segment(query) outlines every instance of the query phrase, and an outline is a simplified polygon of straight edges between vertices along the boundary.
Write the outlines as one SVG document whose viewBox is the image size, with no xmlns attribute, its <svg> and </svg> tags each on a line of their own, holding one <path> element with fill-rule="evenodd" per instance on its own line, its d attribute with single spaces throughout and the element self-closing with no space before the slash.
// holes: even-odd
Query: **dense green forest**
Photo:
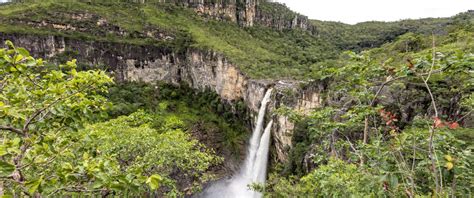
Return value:
<svg viewBox="0 0 474 198">
<path fill-rule="evenodd" d="M 0 35 L 56 36 L 88 42 L 112 43 L 157 48 L 177 54 L 184 54 L 191 49 L 216 52 L 223 55 L 251 79 L 282 80 L 298 80 L 300 88 L 321 85 L 321 106 L 306 113 L 281 105 L 272 114 L 287 116 L 295 126 L 291 135 L 291 147 L 286 148 L 288 159 L 282 162 L 271 157 L 267 183 L 248 186 L 266 197 L 471 197 L 474 189 L 474 117 L 474 11 L 464 12 L 452 17 L 388 22 L 367 22 L 351 25 L 335 22 L 308 20 L 309 28 L 277 28 L 258 23 L 250 27 L 243 27 L 233 21 L 216 19 L 200 15 L 188 7 L 169 2 L 151 1 L 144 3 L 132 1 L 18 1 L 0 5 Z M 20 47 L 7 40 L 0 51 L 0 196 L 5 197 L 182 197 L 200 193 L 210 182 L 229 176 L 233 170 L 227 164 L 241 162 L 253 123 L 252 113 L 243 100 L 225 101 L 211 89 L 197 90 L 185 84 L 173 85 L 164 83 L 122 82 L 115 79 L 108 66 L 77 62 L 78 51 L 58 53 L 48 57 L 33 56 L 27 46 Z M 281 4 L 260 0 L 259 12 L 283 21 L 292 21 L 297 14 Z M 206 1 L 206 3 L 233 3 L 225 1 Z"/>
</svg>

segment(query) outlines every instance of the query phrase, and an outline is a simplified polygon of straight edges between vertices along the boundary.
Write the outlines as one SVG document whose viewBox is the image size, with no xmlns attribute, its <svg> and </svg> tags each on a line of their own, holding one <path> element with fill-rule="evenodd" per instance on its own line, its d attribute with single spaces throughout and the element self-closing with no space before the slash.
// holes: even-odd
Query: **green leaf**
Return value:
<svg viewBox="0 0 474 198">
<path fill-rule="evenodd" d="M 5 145 L 1 145 L 0 148 L 0 156 L 2 156 L 8 153 Z"/>
<path fill-rule="evenodd" d="M 9 194 L 5 194 L 1 196 L 0 197 L 1 198 L 13 198 L 13 195 Z"/>
<path fill-rule="evenodd" d="M 43 180 L 43 176 L 42 175 L 39 179 L 27 182 L 26 185 L 27 189 L 28 187 L 28 191 L 30 194 L 34 194 L 37 191 Z"/>
<path fill-rule="evenodd" d="M 10 40 L 6 40 L 8 41 L 5 41 L 5 45 L 6 45 L 10 48 L 14 49 L 15 48 L 13 44 Z"/>
<path fill-rule="evenodd" d="M 119 191 L 117 192 L 124 191 L 126 189 L 124 185 L 123 184 L 116 181 L 115 181 L 110 184 L 110 188 L 115 191 Z"/>
<path fill-rule="evenodd" d="M 390 186 L 396 187 L 398 184 L 398 177 L 394 175 L 391 175 L 390 178 Z"/>
<path fill-rule="evenodd" d="M 17 137 L 12 140 L 12 145 L 14 146 L 18 146 L 20 144 L 21 140 L 21 139 Z"/>
<path fill-rule="evenodd" d="M 103 187 L 103 185 L 104 185 L 102 180 L 96 180 L 95 182 L 94 180 L 93 187 L 94 189 L 98 189 Z"/>
<path fill-rule="evenodd" d="M 18 63 L 19 62 L 23 59 L 23 55 L 19 54 L 16 56 L 15 57 L 15 63 Z"/>
<path fill-rule="evenodd" d="M 29 59 L 31 60 L 27 60 L 25 64 L 26 66 L 30 67 L 36 65 L 36 61 L 33 59 Z"/>
<path fill-rule="evenodd" d="M 15 169 L 15 166 L 9 163 L 2 161 L 0 161 L 0 176 L 5 177 L 11 175 Z"/>
<path fill-rule="evenodd" d="M 18 48 L 17 50 L 19 54 L 25 57 L 29 57 L 30 55 L 30 54 L 26 49 L 22 48 Z"/>
<path fill-rule="evenodd" d="M 160 185 L 160 180 L 161 182 L 162 178 L 160 175 L 155 174 L 151 176 L 147 179 L 146 183 L 150 186 L 150 187 L 153 191 L 154 190 L 158 189 Z"/>
<path fill-rule="evenodd" d="M 4 59 L 8 62 L 11 63 L 12 61 L 10 57 L 11 56 L 5 55 L 4 54 L 3 59 Z"/>
<path fill-rule="evenodd" d="M 69 171 L 72 171 L 73 170 L 73 166 L 68 162 L 67 162 L 62 165 L 62 169 Z"/>
</svg>

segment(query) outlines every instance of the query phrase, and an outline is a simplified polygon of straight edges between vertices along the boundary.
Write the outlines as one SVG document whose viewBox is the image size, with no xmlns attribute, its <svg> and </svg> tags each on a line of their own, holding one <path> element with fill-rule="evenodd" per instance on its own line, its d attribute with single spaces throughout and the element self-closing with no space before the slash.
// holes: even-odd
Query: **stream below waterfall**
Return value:
<svg viewBox="0 0 474 198">
<path fill-rule="evenodd" d="M 264 98 L 262 100 L 253 132 L 249 144 L 246 157 L 244 162 L 241 166 L 239 172 L 235 173 L 231 179 L 216 182 L 207 188 L 200 194 L 196 197 L 203 198 L 257 198 L 262 197 L 261 193 L 250 190 L 249 187 L 252 183 L 258 183 L 262 184 L 265 183 L 267 170 L 267 165 L 269 152 L 271 129 L 274 121 L 269 121 L 265 128 L 263 128 L 264 125 L 266 109 L 272 93 L 272 89 L 268 89 L 265 94 Z"/>
</svg>

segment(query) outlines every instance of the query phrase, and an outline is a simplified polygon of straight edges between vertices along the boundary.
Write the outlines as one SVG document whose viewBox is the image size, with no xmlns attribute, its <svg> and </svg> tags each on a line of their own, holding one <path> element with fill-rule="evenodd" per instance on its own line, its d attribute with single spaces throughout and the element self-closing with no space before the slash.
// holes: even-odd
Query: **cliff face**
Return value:
<svg viewBox="0 0 474 198">
<path fill-rule="evenodd" d="M 258 24 L 260 24 L 267 27 L 271 27 L 279 30 L 290 29 L 292 29 L 311 30 L 312 28 L 307 17 L 302 15 L 296 14 L 293 15 L 292 18 L 287 18 L 275 17 L 274 15 L 264 12 L 258 12 L 257 19 Z"/>
<path fill-rule="evenodd" d="M 58 10 L 48 9 L 40 17 L 28 13 L 12 18 L 5 18 L 1 23 L 32 27 L 36 29 L 47 29 L 62 32 L 73 32 L 82 35 L 93 35 L 93 38 L 70 36 L 49 36 L 25 33 L 0 33 L 0 41 L 11 40 L 17 45 L 24 47 L 31 51 L 33 55 L 47 59 L 60 57 L 71 54 L 83 64 L 105 67 L 119 81 L 140 81 L 153 83 L 159 81 L 179 85 L 183 83 L 197 90 L 213 90 L 224 100 L 231 104 L 241 101 L 245 103 L 248 109 L 256 115 L 266 89 L 276 87 L 269 111 L 285 106 L 307 112 L 312 108 L 320 106 L 319 91 L 299 88 L 299 82 L 287 82 L 258 80 L 250 79 L 241 72 L 236 65 L 232 63 L 223 55 L 210 50 L 200 50 L 184 45 L 180 45 L 177 39 L 181 37 L 185 41 L 187 37 L 163 30 L 158 27 L 144 26 L 143 31 L 132 31 L 113 23 L 102 16 L 82 10 L 73 12 L 64 11 L 60 8 L 54 7 Z M 291 11 L 283 5 L 262 0 L 149 0 L 154 2 L 174 4 L 178 6 L 190 8 L 203 17 L 234 22 L 243 27 L 248 27 L 260 25 L 280 30 L 287 29 L 297 29 L 310 30 L 309 22 L 307 18 Z M 291 146 L 292 131 L 294 127 L 293 123 L 285 116 L 275 115 L 273 134 L 277 160 L 283 161 L 287 160 L 287 151 Z M 156 43 L 172 43 L 186 49 L 178 51 L 169 45 L 152 46 L 147 44 L 125 44 L 113 41 L 96 41 L 111 35 L 118 38 L 141 40 L 152 40 Z M 146 0 L 129 0 L 139 3 L 149 2 Z M 288 90 L 294 93 L 291 97 L 287 95 Z"/>
<path fill-rule="evenodd" d="M 72 51 L 77 55 L 78 62 L 93 65 L 107 65 L 107 68 L 118 81 L 140 81 L 153 83 L 159 81 L 165 82 L 177 85 L 184 83 L 198 90 L 213 90 L 224 100 L 231 104 L 243 100 L 249 110 L 256 114 L 266 89 L 273 86 L 275 89 L 269 109 L 270 112 L 282 106 L 296 109 L 304 113 L 308 113 L 310 109 L 321 105 L 319 94 L 320 89 L 303 89 L 299 87 L 299 82 L 291 82 L 256 80 L 250 79 L 240 72 L 238 68 L 223 56 L 214 52 L 190 49 L 183 53 L 177 54 L 170 50 L 151 46 L 141 46 L 113 43 L 78 40 L 56 36 L 40 36 L 17 34 L 8 34 L 0 33 L 0 41 L 11 40 L 17 45 L 29 49 L 34 56 L 48 58 L 54 57 Z M 287 151 L 291 146 L 293 124 L 286 116 L 276 115 L 272 117 L 275 123 L 272 134 L 277 155 L 277 160 L 283 161 L 287 159 Z M 288 90 L 295 94 L 288 96 Z"/>
<path fill-rule="evenodd" d="M 218 20 L 225 20 L 235 22 L 244 27 L 249 27 L 254 25 L 255 18 L 257 5 L 259 0 L 222 0 L 218 1 L 200 0 L 161 0 L 158 2 L 165 3 L 173 3 L 182 6 L 186 7 L 191 8 L 197 13 L 202 16 L 203 16 Z"/>
<path fill-rule="evenodd" d="M 171 3 L 186 7 L 191 8 L 197 13 L 202 16 L 218 20 L 225 20 L 237 23 L 243 27 L 251 27 L 255 25 L 260 25 L 280 30 L 287 29 L 294 29 L 311 30 L 312 27 L 307 17 L 294 12 L 290 10 L 282 4 L 270 2 L 267 0 L 210 0 L 160 0 L 161 3 Z"/>
<path fill-rule="evenodd" d="M 283 107 L 289 108 L 297 112 L 302 115 L 308 115 L 312 109 L 320 107 L 323 105 L 321 95 L 325 88 L 322 83 L 316 82 L 311 83 L 307 86 L 302 87 L 301 82 L 295 81 L 278 81 L 274 86 L 276 91 L 274 99 L 269 109 L 274 110 Z M 288 116 L 276 114 L 275 113 L 274 118 L 275 127 L 272 129 L 274 130 L 273 137 L 277 160 L 281 161 L 288 161 L 288 152 L 291 148 L 292 144 L 293 130 L 295 126 Z"/>
<path fill-rule="evenodd" d="M 274 28 L 278 30 L 291 29 L 298 29 L 312 32 L 314 28 L 311 24 L 307 16 L 301 15 L 292 11 L 284 5 L 279 3 L 275 3 L 266 1 L 259 4 L 255 20 L 257 24 L 268 27 Z"/>
</svg>

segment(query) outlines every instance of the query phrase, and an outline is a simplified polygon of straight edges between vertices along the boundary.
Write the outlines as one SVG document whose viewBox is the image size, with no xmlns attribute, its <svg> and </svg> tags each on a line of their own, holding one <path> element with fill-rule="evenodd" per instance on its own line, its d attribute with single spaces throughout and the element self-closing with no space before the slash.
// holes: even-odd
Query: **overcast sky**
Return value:
<svg viewBox="0 0 474 198">
<path fill-rule="evenodd" d="M 274 0 L 278 2 L 284 3 L 293 10 L 299 13 L 307 16 L 311 19 L 325 20 L 330 21 L 338 21 L 346 23 L 353 24 L 360 22 L 377 20 L 378 21 L 394 21 L 402 19 L 414 19 L 430 17 L 448 17 L 470 9 L 474 11 L 474 0 Z"/>
</svg>

